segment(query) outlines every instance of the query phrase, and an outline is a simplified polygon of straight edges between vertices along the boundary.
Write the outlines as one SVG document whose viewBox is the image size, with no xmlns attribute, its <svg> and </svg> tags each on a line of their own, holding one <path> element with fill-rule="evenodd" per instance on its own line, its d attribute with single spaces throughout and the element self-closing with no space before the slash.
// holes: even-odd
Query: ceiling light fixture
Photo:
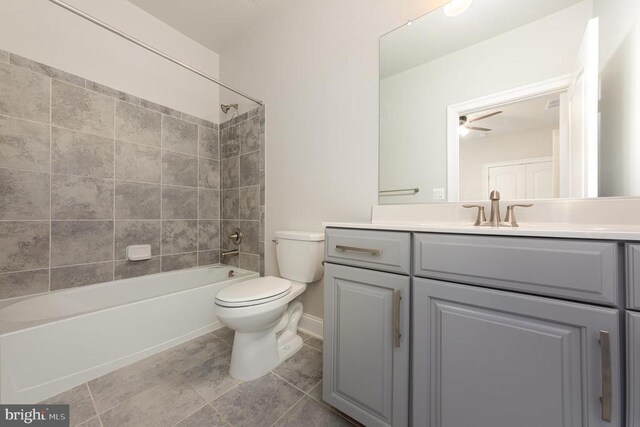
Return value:
<svg viewBox="0 0 640 427">
<path fill-rule="evenodd" d="M 444 14 L 449 17 L 454 17 L 459 15 L 465 12 L 472 4 L 473 0 L 452 0 L 444 6 Z"/>
<path fill-rule="evenodd" d="M 463 137 L 467 136 L 470 132 L 470 131 L 467 127 L 463 126 L 459 126 L 458 129 L 458 135 L 462 137 Z"/>
</svg>

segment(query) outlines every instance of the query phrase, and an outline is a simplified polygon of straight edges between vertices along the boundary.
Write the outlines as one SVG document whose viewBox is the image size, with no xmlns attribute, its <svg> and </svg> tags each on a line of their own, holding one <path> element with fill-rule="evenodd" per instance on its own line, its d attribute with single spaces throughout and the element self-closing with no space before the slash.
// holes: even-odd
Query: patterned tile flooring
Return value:
<svg viewBox="0 0 640 427">
<path fill-rule="evenodd" d="M 322 341 L 301 333 L 305 345 L 299 352 L 268 374 L 254 381 L 242 382 L 228 375 L 233 337 L 233 330 L 222 328 L 110 373 L 51 398 L 45 402 L 70 404 L 71 425 L 92 427 L 159 426 L 199 427 L 274 426 L 351 426 L 359 424 L 322 402 Z"/>
</svg>

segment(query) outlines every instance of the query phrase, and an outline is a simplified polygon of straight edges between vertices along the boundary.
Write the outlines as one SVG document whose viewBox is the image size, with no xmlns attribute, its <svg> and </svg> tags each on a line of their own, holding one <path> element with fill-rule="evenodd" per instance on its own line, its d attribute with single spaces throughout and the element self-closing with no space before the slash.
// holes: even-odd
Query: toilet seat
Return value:
<svg viewBox="0 0 640 427">
<path fill-rule="evenodd" d="M 290 293 L 292 288 L 292 283 L 288 280 L 270 276 L 232 284 L 218 292 L 215 298 L 215 304 L 225 307 L 244 307 L 264 304 L 284 297 Z"/>
</svg>

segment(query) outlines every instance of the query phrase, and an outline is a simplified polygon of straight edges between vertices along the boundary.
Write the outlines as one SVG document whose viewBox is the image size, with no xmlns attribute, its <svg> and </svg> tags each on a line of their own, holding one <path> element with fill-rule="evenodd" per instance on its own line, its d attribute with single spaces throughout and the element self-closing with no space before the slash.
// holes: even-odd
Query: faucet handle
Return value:
<svg viewBox="0 0 640 427">
<path fill-rule="evenodd" d="M 229 235 L 228 239 L 237 245 L 241 244 L 242 243 L 243 237 L 243 235 L 240 229 L 241 228 L 235 227 L 233 230 L 231 235 Z"/>
<path fill-rule="evenodd" d="M 485 213 L 485 207 L 481 205 L 477 205 L 473 204 L 472 205 L 466 204 L 462 206 L 465 208 L 478 208 L 476 220 L 474 224 L 474 226 L 479 226 L 487 223 L 487 221 Z"/>
<path fill-rule="evenodd" d="M 533 204 L 514 204 L 512 205 L 508 205 L 507 207 L 507 211 L 503 225 L 513 227 L 517 227 L 519 226 L 517 222 L 515 217 L 514 208 L 519 207 L 527 208 L 533 206 Z"/>
</svg>

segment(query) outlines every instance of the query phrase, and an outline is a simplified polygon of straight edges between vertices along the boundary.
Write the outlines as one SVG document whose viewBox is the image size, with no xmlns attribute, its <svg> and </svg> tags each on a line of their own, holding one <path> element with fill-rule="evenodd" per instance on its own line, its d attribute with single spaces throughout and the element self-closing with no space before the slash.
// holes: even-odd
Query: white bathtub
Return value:
<svg viewBox="0 0 640 427">
<path fill-rule="evenodd" d="M 258 277 L 256 273 L 233 267 L 216 265 L 145 276 L 8 300 L 0 302 L 0 403 L 35 403 L 126 365 L 216 329 L 221 326 L 215 314 L 214 297 L 219 290 L 235 282 Z"/>
</svg>

